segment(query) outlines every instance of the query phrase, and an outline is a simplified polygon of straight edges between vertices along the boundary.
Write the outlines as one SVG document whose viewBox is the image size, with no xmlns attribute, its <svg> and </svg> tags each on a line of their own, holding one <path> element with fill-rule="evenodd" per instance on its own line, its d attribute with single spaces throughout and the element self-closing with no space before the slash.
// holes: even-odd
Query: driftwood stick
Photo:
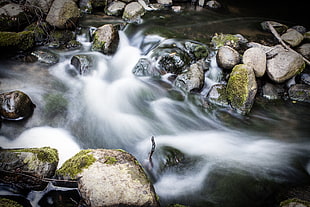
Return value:
<svg viewBox="0 0 310 207">
<path fill-rule="evenodd" d="M 153 167 L 153 165 L 152 156 L 155 151 L 156 144 L 155 143 L 154 136 L 151 137 L 152 146 L 151 150 L 149 154 L 149 162 L 152 169 Z"/>
<path fill-rule="evenodd" d="M 284 47 L 288 50 L 295 53 L 300 55 L 302 56 L 304 61 L 309 65 L 310 65 L 310 61 L 303 56 L 299 53 L 292 49 L 283 41 L 278 33 L 270 23 L 271 22 L 267 21 L 268 28 L 269 28 L 271 32 L 283 46 Z"/>
</svg>

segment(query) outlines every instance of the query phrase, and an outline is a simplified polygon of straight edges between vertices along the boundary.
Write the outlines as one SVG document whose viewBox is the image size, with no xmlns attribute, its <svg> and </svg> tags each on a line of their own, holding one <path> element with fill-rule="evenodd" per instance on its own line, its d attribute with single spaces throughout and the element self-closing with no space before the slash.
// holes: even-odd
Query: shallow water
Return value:
<svg viewBox="0 0 310 207">
<path fill-rule="evenodd" d="M 0 92 L 20 90 L 28 94 L 36 105 L 34 113 L 29 119 L 17 122 L 3 121 L 0 131 L 1 148 L 50 146 L 58 149 L 60 156 L 60 164 L 80 150 L 88 148 L 122 148 L 133 154 L 145 166 L 163 205 L 170 203 L 178 203 L 195 206 L 277 206 L 276 193 L 284 187 L 290 185 L 297 186 L 310 183 L 310 132 L 308 128 L 310 121 L 309 104 L 287 102 L 262 104 L 257 100 L 249 116 L 242 116 L 227 108 L 206 108 L 199 94 L 188 94 L 172 86 L 168 76 L 159 77 L 136 77 L 131 71 L 141 57 L 147 57 L 152 48 L 168 38 L 191 39 L 208 44 L 213 33 L 240 33 L 248 37 L 269 36 L 259 29 L 259 24 L 265 18 L 251 17 L 238 17 L 210 12 L 189 11 L 179 13 L 163 12 L 157 15 L 151 14 L 140 24 L 133 24 L 120 31 L 121 40 L 117 53 L 113 56 L 106 56 L 100 53 L 89 51 L 90 41 L 84 34 L 77 37 L 83 44 L 83 49 L 75 51 L 53 51 L 60 55 L 60 62 L 50 67 L 40 63 L 26 63 L 0 60 Z M 74 54 L 88 54 L 94 58 L 93 72 L 88 76 L 72 76 L 70 60 Z M 205 87 L 201 94 L 206 94 L 211 85 L 218 82 L 218 77 L 223 72 L 217 66 L 212 52 L 210 58 L 205 60 L 211 64 L 205 78 Z M 151 147 L 150 137 L 155 136 L 156 150 L 153 156 L 153 168 L 150 168 L 147 158 Z M 29 194 L 27 198 L 34 205 L 40 205 L 36 197 Z M 84 21 L 91 26 L 97 26 L 89 21 Z"/>
</svg>

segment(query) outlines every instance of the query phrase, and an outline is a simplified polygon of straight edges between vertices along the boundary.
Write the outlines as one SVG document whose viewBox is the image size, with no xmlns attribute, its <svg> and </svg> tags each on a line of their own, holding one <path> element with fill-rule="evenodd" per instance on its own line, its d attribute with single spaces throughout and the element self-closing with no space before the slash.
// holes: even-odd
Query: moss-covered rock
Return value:
<svg viewBox="0 0 310 207">
<path fill-rule="evenodd" d="M 55 173 L 58 163 L 59 159 L 57 150 L 52 148 L 46 147 L 41 148 L 33 148 L 11 149 L 0 149 L 0 169 L 1 173 L 0 177 L 3 182 L 8 183 L 13 183 L 18 186 L 24 188 L 29 189 L 40 190 L 44 189 L 47 184 L 40 178 L 48 178 L 52 177 Z"/>
<path fill-rule="evenodd" d="M 0 198 L 0 207 L 23 207 L 22 205 L 15 201 L 5 198 Z"/>
<path fill-rule="evenodd" d="M 121 205 L 128 206 L 158 206 L 156 196 L 153 187 L 138 161 L 130 154 L 122 150 L 113 150 L 101 149 L 89 150 L 83 150 L 70 159 L 66 161 L 63 165 L 57 172 L 58 175 L 69 176 L 74 179 L 79 178 L 79 189 L 82 197 L 88 206 L 117 206 Z"/>
<path fill-rule="evenodd" d="M 305 84 L 295 84 L 289 88 L 288 92 L 290 99 L 298 101 L 306 102 L 310 103 L 310 86 Z"/>
<path fill-rule="evenodd" d="M 13 52 L 22 50 L 23 51 L 29 49 L 33 47 L 35 42 L 34 39 L 34 32 L 32 31 L 24 31 L 22 32 L 17 32 L 19 33 L 13 32 L 0 32 L 0 51 L 3 52 L 5 51 L 6 53 L 9 51 Z"/>
<path fill-rule="evenodd" d="M 242 64 L 239 64 L 234 67 L 230 75 L 227 86 L 226 90 L 229 102 L 232 107 L 242 114 L 247 114 L 249 113 L 254 102 L 254 99 L 257 92 L 257 83 L 256 83 L 254 71 L 246 65 Z"/>
<path fill-rule="evenodd" d="M 117 49 L 119 41 L 119 35 L 117 29 L 111 24 L 107 24 L 98 28 L 94 35 L 94 38 L 92 46 L 92 50 L 95 51 L 99 51 L 103 53 L 104 54 L 111 55 L 115 53 Z"/>
<path fill-rule="evenodd" d="M 291 198 L 293 199 L 290 199 L 283 201 L 280 203 L 280 207 L 310 207 L 310 202 L 308 201 L 303 200 L 295 198 Z"/>
</svg>

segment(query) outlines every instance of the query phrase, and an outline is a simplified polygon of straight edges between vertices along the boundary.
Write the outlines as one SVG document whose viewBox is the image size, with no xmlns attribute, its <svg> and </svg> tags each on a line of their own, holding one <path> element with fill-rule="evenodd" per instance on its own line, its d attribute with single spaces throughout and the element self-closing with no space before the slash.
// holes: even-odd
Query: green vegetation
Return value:
<svg viewBox="0 0 310 207">
<path fill-rule="evenodd" d="M 0 207 L 21 207 L 23 206 L 15 201 L 8 199 L 4 198 L 0 198 Z"/>
<path fill-rule="evenodd" d="M 15 32 L 0 32 L 0 49 L 10 49 L 25 50 L 29 49 L 34 46 L 34 32 L 32 31 L 24 31 L 22 32 L 17 33 Z"/>
<path fill-rule="evenodd" d="M 55 163 L 57 164 L 59 160 L 58 155 L 58 154 L 57 150 L 49 147 L 44 147 L 40 148 L 28 148 L 12 150 L 12 152 L 28 152 L 32 153 L 36 155 L 37 156 L 33 158 L 36 159 L 37 159 L 42 162 L 51 163 Z"/>
</svg>

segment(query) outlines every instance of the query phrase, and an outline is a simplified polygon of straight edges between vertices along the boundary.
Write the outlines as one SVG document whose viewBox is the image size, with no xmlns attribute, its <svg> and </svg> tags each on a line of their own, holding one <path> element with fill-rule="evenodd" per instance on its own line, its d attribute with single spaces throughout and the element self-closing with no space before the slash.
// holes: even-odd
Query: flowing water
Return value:
<svg viewBox="0 0 310 207">
<path fill-rule="evenodd" d="M 153 183 L 162 205 L 177 203 L 198 206 L 277 206 L 276 193 L 288 186 L 298 186 L 310 183 L 310 117 L 309 104 L 287 102 L 263 104 L 256 103 L 248 116 L 242 116 L 227 108 L 205 107 L 200 94 L 188 94 L 174 87 L 169 80 L 169 76 L 155 77 L 137 77 L 131 71 L 141 57 L 147 57 L 152 49 L 167 38 L 161 36 L 164 32 L 172 37 L 194 39 L 207 44 L 214 32 L 239 33 L 247 36 L 264 35 L 257 27 L 263 18 L 232 17 L 211 13 L 191 11 L 182 13 L 155 15 L 140 23 L 128 26 L 120 32 L 120 45 L 115 55 L 109 56 L 90 51 L 91 42 L 84 32 L 76 38 L 83 43 L 83 48 L 75 51 L 53 50 L 60 55 L 60 63 L 50 66 L 39 63 L 24 63 L 7 60 L 0 61 L 0 92 L 15 90 L 21 90 L 28 94 L 36 105 L 35 111 L 31 118 L 17 122 L 4 121 L 0 129 L 0 143 L 3 148 L 51 146 L 59 150 L 60 158 L 60 166 L 63 162 L 81 149 L 92 148 L 121 148 L 133 154 L 145 167 Z M 93 57 L 92 73 L 88 76 L 72 75 L 73 67 L 70 63 L 71 56 L 84 53 Z M 205 86 L 201 94 L 206 94 L 211 85 L 217 83 L 223 71 L 217 67 L 213 52 L 207 60 L 210 66 L 205 76 Z M 43 192 L 33 192 L 26 196 L 33 206 L 41 205 L 37 198 L 51 191 L 47 190 Z M 156 148 L 153 158 L 153 168 L 148 162 L 152 135 L 155 139 Z M 85 26 L 100 26 L 101 22 L 94 23 L 84 21 Z M 48 189 L 57 189 L 49 184 Z M 5 194 L 5 190 L 1 189 L 1 194 Z"/>
</svg>

